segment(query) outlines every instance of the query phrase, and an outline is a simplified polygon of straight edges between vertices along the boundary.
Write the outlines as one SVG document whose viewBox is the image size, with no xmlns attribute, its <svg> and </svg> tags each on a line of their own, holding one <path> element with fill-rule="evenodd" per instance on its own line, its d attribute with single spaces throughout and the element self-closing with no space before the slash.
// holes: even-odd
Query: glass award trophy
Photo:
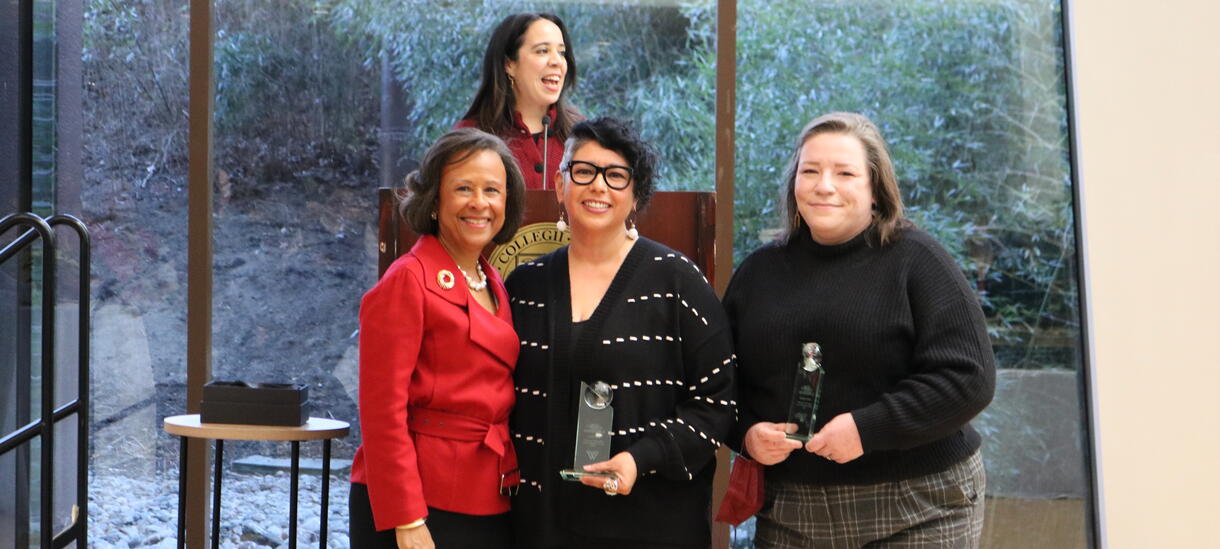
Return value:
<svg viewBox="0 0 1220 549">
<path fill-rule="evenodd" d="M 567 480 L 577 480 L 586 476 L 611 477 L 614 473 L 593 473 L 584 471 L 583 466 L 608 460 L 610 456 L 610 433 L 613 426 L 613 408 L 609 407 L 614 395 L 611 387 L 603 381 L 597 381 L 591 386 L 582 381 L 578 407 L 574 458 L 572 467 L 560 471 L 561 477 Z"/>
<path fill-rule="evenodd" d="M 813 436 L 821 390 L 821 383 L 825 372 L 822 366 L 822 353 L 820 345 L 814 342 L 808 342 L 801 345 L 802 360 L 798 363 L 795 374 L 795 382 L 790 407 L 788 422 L 796 425 L 795 432 L 787 434 L 787 438 L 807 443 Z"/>
</svg>

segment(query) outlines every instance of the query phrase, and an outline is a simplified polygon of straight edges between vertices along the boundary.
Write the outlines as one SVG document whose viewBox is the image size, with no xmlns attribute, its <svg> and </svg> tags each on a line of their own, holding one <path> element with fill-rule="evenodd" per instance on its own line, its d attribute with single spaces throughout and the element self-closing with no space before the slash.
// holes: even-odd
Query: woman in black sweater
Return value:
<svg viewBox="0 0 1220 549">
<path fill-rule="evenodd" d="M 532 548 L 607 547 L 706 548 L 710 543 L 709 511 L 715 452 L 729 434 L 735 417 L 733 386 L 734 368 L 729 325 L 720 304 L 702 273 L 683 255 L 637 234 L 631 217 L 651 196 L 654 152 L 629 129 L 611 118 L 578 123 L 566 148 L 556 192 L 572 235 L 571 245 L 515 269 L 508 280 L 515 325 L 522 342 L 515 375 L 518 397 L 510 424 L 521 470 L 521 487 L 512 505 L 517 546 Z M 573 467 L 580 385 L 602 381 L 612 389 L 613 428 L 604 434 L 610 437 L 609 459 L 583 468 L 612 475 L 563 481 L 559 471 Z"/>
<path fill-rule="evenodd" d="M 870 120 L 858 114 L 832 113 L 813 120 L 802 132 L 786 175 L 786 238 L 753 252 L 736 271 L 725 296 L 739 362 L 740 421 L 731 442 L 744 456 L 765 466 L 765 499 L 758 515 L 757 547 L 976 547 L 981 533 L 985 477 L 979 452 L 981 438 L 968 422 L 990 402 L 994 391 L 994 360 L 981 309 L 959 268 L 940 244 L 905 220 L 893 168 L 883 138 Z M 802 343 L 817 342 L 821 347 L 825 372 L 814 435 L 804 444 L 785 435 Z"/>
</svg>

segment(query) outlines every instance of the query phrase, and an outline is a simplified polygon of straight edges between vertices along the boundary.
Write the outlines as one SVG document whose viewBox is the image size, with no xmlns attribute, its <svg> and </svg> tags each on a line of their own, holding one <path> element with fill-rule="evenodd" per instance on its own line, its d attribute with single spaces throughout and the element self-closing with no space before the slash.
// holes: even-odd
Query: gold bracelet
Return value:
<svg viewBox="0 0 1220 549">
<path fill-rule="evenodd" d="M 426 521 L 426 517 L 422 517 L 418 519 L 407 524 L 396 527 L 396 530 L 408 530 L 417 528 L 424 525 Z"/>
</svg>

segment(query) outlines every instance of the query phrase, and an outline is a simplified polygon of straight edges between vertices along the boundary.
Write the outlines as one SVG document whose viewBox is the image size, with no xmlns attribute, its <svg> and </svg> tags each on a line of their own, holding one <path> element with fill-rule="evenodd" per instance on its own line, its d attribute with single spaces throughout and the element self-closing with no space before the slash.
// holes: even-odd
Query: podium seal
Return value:
<svg viewBox="0 0 1220 549">
<path fill-rule="evenodd" d="M 554 251 L 570 242 L 570 233 L 559 231 L 554 222 L 543 222 L 528 225 L 519 229 L 512 240 L 496 247 L 488 259 L 489 263 L 498 270 L 502 277 L 507 278 L 508 274 L 520 264 L 525 263 Z"/>
</svg>

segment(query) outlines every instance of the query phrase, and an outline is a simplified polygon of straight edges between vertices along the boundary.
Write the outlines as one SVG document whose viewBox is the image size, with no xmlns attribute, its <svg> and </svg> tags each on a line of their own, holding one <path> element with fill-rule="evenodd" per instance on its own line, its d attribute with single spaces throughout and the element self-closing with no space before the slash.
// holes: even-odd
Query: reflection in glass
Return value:
<svg viewBox="0 0 1220 549">
<path fill-rule="evenodd" d="M 808 119 L 835 110 L 860 111 L 876 121 L 890 143 L 908 216 L 949 248 L 983 303 L 1000 368 L 996 399 L 973 424 L 985 436 L 989 498 L 985 547 L 1086 546 L 1089 471 L 1085 467 L 1079 386 L 1081 348 L 1065 88 L 1060 2 L 1048 0 L 848 2 L 824 1 L 776 2 L 748 0 L 738 3 L 736 119 L 735 256 L 739 260 L 773 236 L 785 153 Z M 1021 526 L 1031 523 L 1043 525 L 1034 531 Z"/>
<path fill-rule="evenodd" d="M 162 433 L 160 419 L 184 412 L 186 359 L 187 149 L 187 17 L 178 7 L 163 2 L 92 0 L 83 3 L 83 109 L 81 213 L 92 234 L 92 371 L 90 493 L 90 547 L 150 547 L 173 539 L 176 515 L 178 441 Z"/>
<path fill-rule="evenodd" d="M 501 18 L 519 10 L 555 11 L 569 27 L 580 70 L 573 102 L 586 116 L 615 115 L 632 120 L 644 135 L 662 148 L 664 159 L 659 185 L 663 189 L 709 190 L 713 188 L 713 103 L 710 95 L 690 93 L 709 74 L 713 16 L 709 1 L 697 7 L 652 2 L 552 3 L 481 1 L 395 3 L 367 0 L 336 0 L 331 2 L 287 3 L 216 2 L 215 87 L 213 373 L 216 378 L 309 384 L 313 414 L 357 422 L 358 299 L 376 280 L 376 187 L 398 184 L 436 138 L 455 124 L 473 99 L 488 33 Z M 346 528 L 346 473 L 336 469 L 329 526 L 334 533 Z M 284 446 L 228 444 L 225 456 L 239 459 L 256 454 L 281 458 Z M 334 457 L 348 460 L 360 442 L 358 427 L 334 445 Z M 306 444 L 301 450 L 307 458 L 318 451 Z"/>
<path fill-rule="evenodd" d="M 483 52 L 492 27 L 508 14 L 525 11 L 549 11 L 561 17 L 569 29 L 578 66 L 577 82 L 571 101 L 587 116 L 616 116 L 631 120 L 644 138 L 659 147 L 663 160 L 658 185 L 667 190 L 712 190 L 714 153 L 714 3 L 707 0 L 692 2 L 526 2 L 486 0 L 466 0 L 459 2 L 420 2 L 407 9 L 399 4 L 361 0 L 338 0 L 323 15 L 330 29 L 365 48 L 358 53 L 366 64 L 375 66 L 382 61 L 404 91 L 400 110 L 405 114 L 405 123 L 394 128 L 401 133 L 402 156 L 417 158 L 432 140 L 451 127 L 467 109 L 477 87 Z"/>
<path fill-rule="evenodd" d="M 42 266 L 50 248 L 40 239 L 7 258 L 0 271 L 0 311 L 0 416 L 0 434 L 8 435 L 44 417 L 43 406 L 60 407 L 76 395 L 77 383 L 75 325 L 79 305 L 75 297 L 77 277 L 72 270 L 76 242 L 75 235 L 64 231 L 59 234 L 58 276 L 49 279 Z M 14 68 L 29 62 L 29 74 L 16 70 L 0 75 L 0 86 L 12 92 L 30 86 L 30 111 L 23 111 L 16 102 L 6 105 L 13 108 L 11 120 L 28 117 L 2 130 L 15 151 L 20 150 L 23 123 L 29 122 L 29 178 L 6 180 L 0 198 L 5 207 L 0 216 L 28 211 L 45 218 L 57 213 L 57 203 L 72 202 L 60 197 L 59 178 L 71 178 L 74 171 L 60 172 L 60 153 L 67 157 L 68 165 L 77 160 L 74 151 L 60 151 L 58 138 L 61 69 L 57 27 L 59 15 L 56 3 L 43 0 L 24 3 L 30 10 L 24 13 L 15 3 L 0 9 L 10 20 L 3 25 L 10 30 L 31 22 L 32 43 L 18 45 L 19 35 L 5 36 L 5 43 L 17 47 L 6 52 L 19 55 L 28 46 L 28 60 L 15 55 L 6 66 Z M 64 420 L 55 425 L 50 471 L 43 467 L 41 452 L 52 445 L 40 435 L 0 458 L 0 540 L 14 540 L 18 545 L 38 544 L 41 537 L 69 526 L 72 505 L 76 502 L 76 422 Z M 1 237 L 6 244 L 30 228 L 19 224 Z M 43 298 L 52 294 L 50 284 L 57 286 L 55 311 L 44 309 Z M 54 357 L 44 355 L 43 342 L 45 337 L 55 337 Z M 10 156 L 4 164 L 17 176 L 19 158 Z M 50 501 L 50 522 L 42 523 L 41 505 Z M 54 384 L 54 402 L 44 402 L 43 389 Z M 42 482 L 43 473 L 53 474 L 53 486 Z M 44 358 L 55 358 L 54 369 L 45 368 Z M 66 187 L 74 190 L 74 178 Z"/>
</svg>

